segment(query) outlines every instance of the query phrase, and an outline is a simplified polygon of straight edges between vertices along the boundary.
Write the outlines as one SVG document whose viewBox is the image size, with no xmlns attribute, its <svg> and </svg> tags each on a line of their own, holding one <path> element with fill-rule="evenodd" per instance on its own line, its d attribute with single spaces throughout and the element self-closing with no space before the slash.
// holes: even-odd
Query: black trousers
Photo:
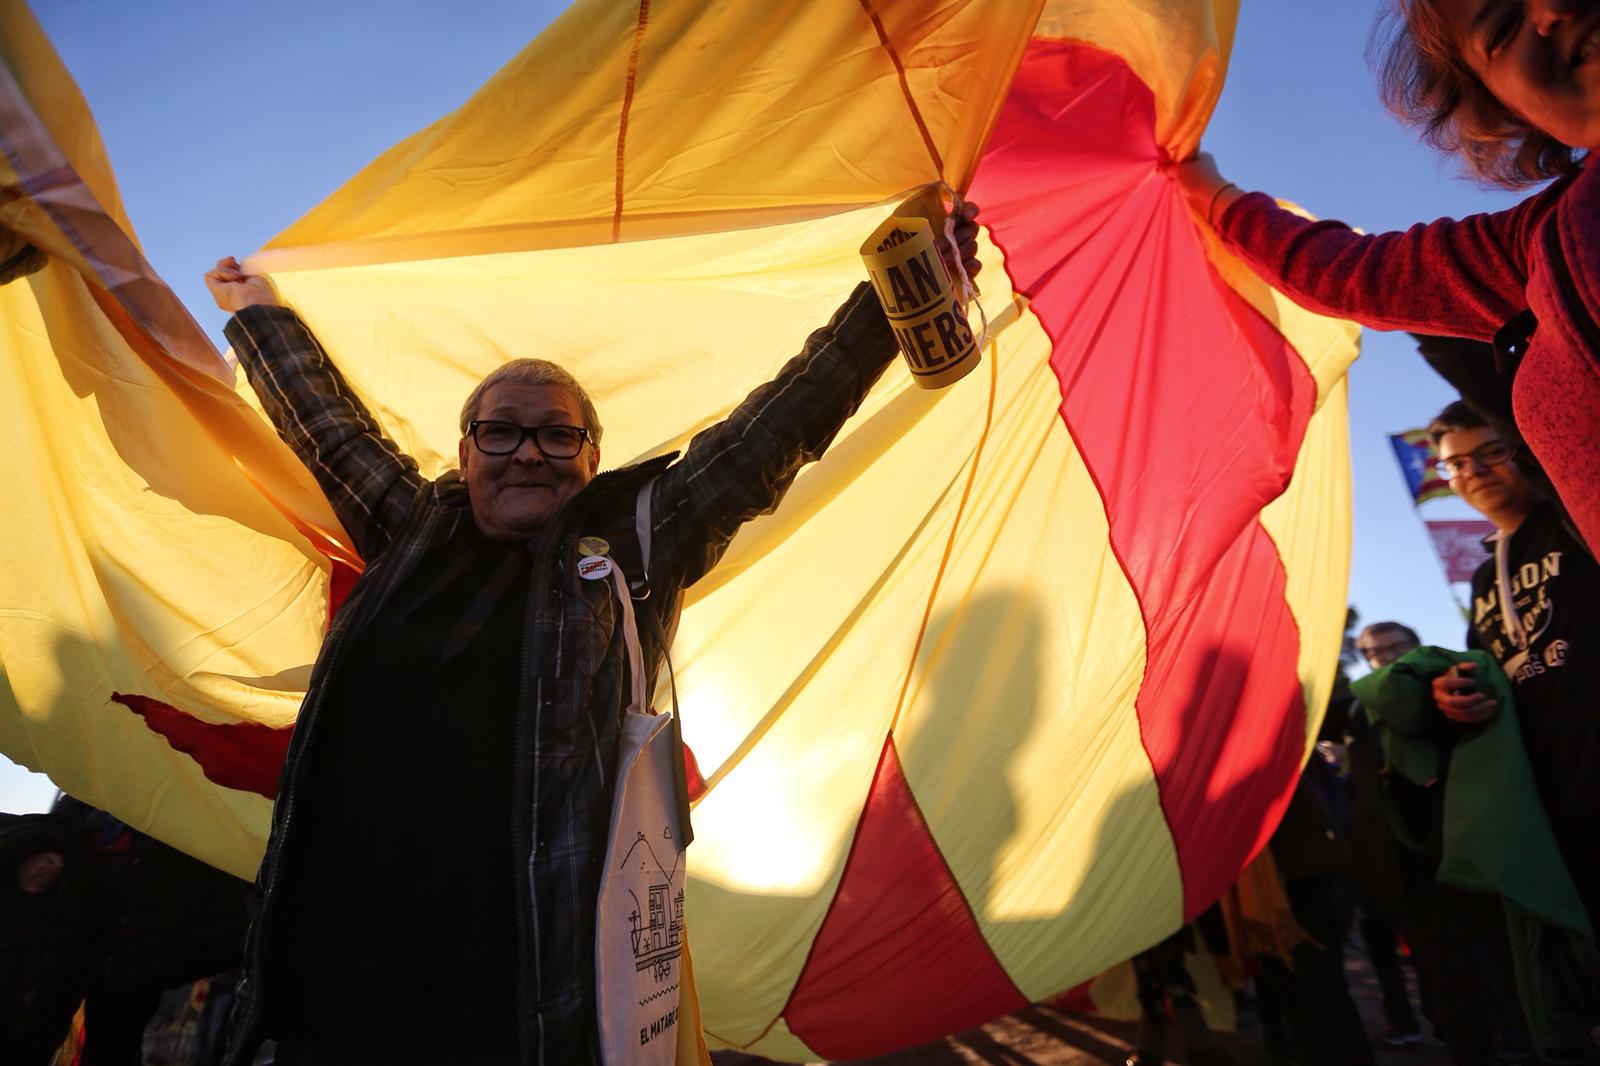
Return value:
<svg viewBox="0 0 1600 1066">
<path fill-rule="evenodd" d="M 1532 1048 L 1516 997 L 1513 966 L 1502 905 L 1497 897 L 1442 885 L 1435 878 L 1437 860 L 1416 852 L 1407 852 L 1401 861 L 1405 878 L 1406 926 L 1415 938 L 1413 946 L 1430 986 L 1430 997 L 1440 1036 L 1449 1047 L 1458 1066 L 1491 1066 L 1499 1060 L 1499 1052 L 1526 1053 Z"/>
<path fill-rule="evenodd" d="M 1398 931 L 1390 918 L 1378 910 L 1364 905 L 1361 911 L 1360 928 L 1363 944 L 1381 988 L 1383 1007 L 1386 1022 L 1397 1030 L 1413 1031 L 1419 1028 L 1416 1016 L 1411 1004 L 1408 986 L 1399 956 L 1397 943 Z"/>
</svg>

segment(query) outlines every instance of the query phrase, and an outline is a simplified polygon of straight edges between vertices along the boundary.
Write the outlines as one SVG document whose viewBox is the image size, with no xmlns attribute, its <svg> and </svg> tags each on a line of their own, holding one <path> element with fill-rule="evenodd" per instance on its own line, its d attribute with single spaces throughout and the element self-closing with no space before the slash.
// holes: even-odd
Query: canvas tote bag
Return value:
<svg viewBox="0 0 1600 1066">
<path fill-rule="evenodd" d="M 596 981 L 602 1059 L 609 1066 L 709 1066 L 690 966 L 684 915 L 686 881 L 684 835 L 680 823 L 674 760 L 682 759 L 671 728 L 672 714 L 651 714 L 632 599 L 620 568 L 613 565 L 609 576 L 618 599 L 634 690 L 622 724 L 609 836 L 600 885 L 596 931 Z"/>
</svg>

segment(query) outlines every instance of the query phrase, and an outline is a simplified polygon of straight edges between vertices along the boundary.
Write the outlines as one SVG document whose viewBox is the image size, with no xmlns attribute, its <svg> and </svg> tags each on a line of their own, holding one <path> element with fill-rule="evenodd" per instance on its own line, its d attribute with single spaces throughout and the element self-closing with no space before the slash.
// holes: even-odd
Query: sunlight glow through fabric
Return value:
<svg viewBox="0 0 1600 1066">
<path fill-rule="evenodd" d="M 1075 987 L 1171 932 L 1214 900 L 1260 847 L 1287 801 L 1329 690 L 1344 622 L 1350 531 L 1345 382 L 1357 331 L 1294 308 L 1225 255 L 1191 216 L 1162 162 L 1192 152 L 1220 90 L 1238 6 L 1231 0 L 785 0 L 763 5 L 581 0 L 459 109 L 389 151 L 256 255 L 402 446 L 435 475 L 453 461 L 458 402 L 488 369 L 515 355 L 550 357 L 583 379 L 606 420 L 605 466 L 679 446 L 774 372 L 863 276 L 857 247 L 906 192 L 942 179 L 983 206 L 983 303 L 993 338 L 977 371 L 943 392 L 919 391 L 896 363 L 830 450 L 691 593 L 674 652 L 686 737 L 700 771 L 688 907 L 707 1036 L 778 1059 L 865 1057 L 944 1035 Z M 81 100 L 33 86 L 70 82 L 17 3 L 1 3 L 7 101 L 0 219 L 60 256 L 45 275 L 0 289 L 0 402 L 12 471 L 5 537 L 26 564 L 0 574 L 0 749 L 137 825 L 236 872 L 249 873 L 263 843 L 276 761 L 315 653 L 330 593 L 359 567 L 313 487 L 229 386 L 232 375 L 137 254 Z"/>
</svg>

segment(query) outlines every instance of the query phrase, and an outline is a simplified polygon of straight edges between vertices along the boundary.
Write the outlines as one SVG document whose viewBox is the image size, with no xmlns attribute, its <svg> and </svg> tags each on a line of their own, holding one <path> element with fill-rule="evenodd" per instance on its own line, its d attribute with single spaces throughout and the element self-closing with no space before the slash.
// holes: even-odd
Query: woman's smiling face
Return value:
<svg viewBox="0 0 1600 1066">
<path fill-rule="evenodd" d="M 1463 59 L 1492 95 L 1531 125 L 1571 147 L 1591 150 L 1600 147 L 1600 0 L 1436 0 Z"/>
<path fill-rule="evenodd" d="M 526 539 L 534 535 L 562 506 L 594 477 L 599 461 L 598 447 L 586 442 L 575 457 L 569 459 L 549 458 L 540 452 L 531 436 L 524 438 L 513 454 L 489 456 L 478 449 L 469 434 L 461 439 L 459 453 L 461 473 L 467 485 L 476 524 L 485 535 L 498 540 Z M 581 405 L 568 388 L 554 384 L 533 385 L 503 380 L 492 385 L 481 398 L 474 418 L 507 421 L 525 427 L 558 425 L 585 426 Z"/>
</svg>

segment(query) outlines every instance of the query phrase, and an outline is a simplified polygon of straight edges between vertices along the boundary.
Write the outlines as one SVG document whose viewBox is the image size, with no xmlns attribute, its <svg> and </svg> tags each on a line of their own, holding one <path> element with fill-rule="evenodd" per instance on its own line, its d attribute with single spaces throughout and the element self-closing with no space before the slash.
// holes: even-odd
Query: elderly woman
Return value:
<svg viewBox="0 0 1600 1066">
<path fill-rule="evenodd" d="M 778 375 L 675 455 L 600 472 L 601 425 L 594 404 L 570 373 L 542 359 L 517 359 L 495 370 L 467 398 L 460 416 L 459 469 L 431 481 L 384 434 L 307 327 L 267 282 L 225 259 L 206 278 L 219 307 L 234 313 L 226 332 L 267 415 L 321 485 L 368 567 L 333 621 L 309 684 L 277 794 L 271 837 L 260 874 L 264 902 L 251 934 L 228 1062 L 249 1063 L 262 1036 L 277 1037 L 279 1065 L 598 1063 L 595 904 L 610 817 L 621 721 L 637 680 L 630 660 L 653 682 L 682 592 L 716 564 L 741 524 L 775 507 L 802 465 L 819 458 L 894 356 L 897 343 L 870 286 L 863 283 Z M 655 627 L 638 626 L 639 659 L 612 566 L 635 588 L 647 578 Z M 975 271 L 976 207 L 962 206 L 954 251 Z"/>
<path fill-rule="evenodd" d="M 1555 182 L 1508 211 L 1416 225 L 1405 231 L 1364 237 L 1338 222 L 1310 222 L 1280 208 L 1264 193 L 1245 193 L 1223 178 L 1205 153 L 1176 169 L 1190 204 L 1259 272 L 1308 309 L 1355 319 L 1372 328 L 1494 340 L 1508 370 L 1513 368 L 1512 402 L 1517 428 L 1542 465 L 1591 552 L 1600 546 L 1600 176 L 1584 160 L 1600 143 L 1600 0 L 1396 0 L 1397 23 L 1381 70 L 1385 99 L 1401 116 L 1421 126 L 1431 144 L 1457 152 L 1476 176 L 1513 188 L 1553 178 Z"/>
</svg>

